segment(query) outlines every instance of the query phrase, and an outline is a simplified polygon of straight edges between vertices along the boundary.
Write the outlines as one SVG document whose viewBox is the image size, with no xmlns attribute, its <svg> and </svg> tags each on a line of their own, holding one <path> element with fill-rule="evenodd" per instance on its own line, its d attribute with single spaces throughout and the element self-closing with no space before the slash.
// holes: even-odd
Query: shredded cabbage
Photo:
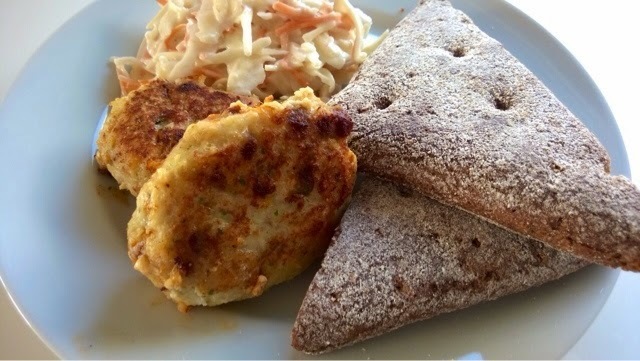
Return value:
<svg viewBox="0 0 640 361">
<path fill-rule="evenodd" d="M 156 78 L 172 81 L 190 77 L 203 79 L 205 84 L 240 94 L 248 95 L 284 97 L 292 95 L 299 88 L 310 86 L 320 97 L 327 98 L 344 87 L 358 67 L 375 48 L 386 34 L 374 41 L 366 42 L 372 22 L 371 18 L 345 0 L 158 0 L 162 8 L 149 23 L 137 57 L 119 57 L 113 58 L 123 95 Z"/>
</svg>

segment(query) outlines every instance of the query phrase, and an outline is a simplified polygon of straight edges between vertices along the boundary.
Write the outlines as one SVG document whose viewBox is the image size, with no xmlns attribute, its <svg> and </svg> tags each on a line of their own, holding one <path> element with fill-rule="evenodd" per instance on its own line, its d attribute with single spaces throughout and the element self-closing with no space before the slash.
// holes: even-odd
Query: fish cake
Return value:
<svg viewBox="0 0 640 361">
<path fill-rule="evenodd" d="M 306 87 L 284 102 L 266 101 L 263 105 L 252 107 L 235 102 L 227 113 L 192 124 L 162 165 L 142 188 L 137 198 L 137 207 L 128 226 L 129 255 L 136 269 L 146 276 L 183 310 L 192 305 L 216 305 L 260 295 L 267 288 L 296 276 L 324 253 L 337 225 L 352 191 L 356 173 L 356 157 L 347 146 L 346 139 L 352 128 L 352 121 L 343 110 L 326 105 Z"/>
<path fill-rule="evenodd" d="M 212 114 L 222 113 L 232 103 L 239 100 L 248 104 L 258 104 L 257 99 L 235 95 L 210 88 L 193 81 L 175 83 L 162 80 L 154 80 L 141 88 L 111 102 L 111 109 L 97 140 L 97 150 L 95 158 L 100 168 L 109 172 L 117 181 L 122 189 L 127 189 L 135 196 L 142 186 L 162 163 L 170 151 L 178 142 L 189 125 Z"/>
</svg>

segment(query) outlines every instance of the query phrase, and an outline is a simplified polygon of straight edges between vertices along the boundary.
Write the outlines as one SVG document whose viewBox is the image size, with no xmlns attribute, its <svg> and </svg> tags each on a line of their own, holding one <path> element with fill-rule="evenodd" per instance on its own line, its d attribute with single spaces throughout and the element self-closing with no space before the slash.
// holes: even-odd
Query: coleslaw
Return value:
<svg viewBox="0 0 640 361">
<path fill-rule="evenodd" d="M 284 97 L 291 95 L 300 88 L 309 86 L 321 97 L 326 99 L 346 85 L 359 66 L 384 38 L 386 33 L 376 39 L 368 39 L 372 19 L 346 0 L 157 0 L 162 8 L 150 22 L 136 57 L 118 57 L 113 59 L 123 95 L 156 78 L 174 81 L 185 78 L 200 78 L 206 85 L 244 95 Z"/>
</svg>

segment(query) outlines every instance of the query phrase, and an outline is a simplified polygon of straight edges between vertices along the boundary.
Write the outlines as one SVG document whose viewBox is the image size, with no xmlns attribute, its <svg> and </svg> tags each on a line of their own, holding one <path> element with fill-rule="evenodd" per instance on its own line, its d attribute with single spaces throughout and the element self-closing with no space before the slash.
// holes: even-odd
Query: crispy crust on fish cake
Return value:
<svg viewBox="0 0 640 361">
<path fill-rule="evenodd" d="M 137 208 L 128 227 L 129 255 L 136 269 L 145 275 L 170 298 L 183 307 L 190 305 L 214 305 L 259 295 L 268 287 L 294 277 L 324 253 L 352 190 L 356 171 L 356 157 L 347 147 L 346 139 L 352 128 L 351 120 L 342 110 L 324 105 L 308 88 L 283 103 L 268 102 L 258 107 L 249 107 L 239 103 L 232 104 L 229 113 L 191 125 L 163 164 L 143 187 L 137 199 Z"/>
<path fill-rule="evenodd" d="M 118 182 L 122 189 L 128 189 L 134 196 L 162 163 L 170 151 L 182 137 L 186 128 L 191 124 L 212 114 L 222 113 L 232 103 L 239 100 L 248 104 L 258 104 L 256 99 L 231 94 L 204 86 L 192 81 L 174 83 L 161 80 L 156 80 L 123 97 L 119 98 L 111 102 L 111 110 L 98 138 L 95 158 L 100 168 L 107 169 Z"/>
</svg>

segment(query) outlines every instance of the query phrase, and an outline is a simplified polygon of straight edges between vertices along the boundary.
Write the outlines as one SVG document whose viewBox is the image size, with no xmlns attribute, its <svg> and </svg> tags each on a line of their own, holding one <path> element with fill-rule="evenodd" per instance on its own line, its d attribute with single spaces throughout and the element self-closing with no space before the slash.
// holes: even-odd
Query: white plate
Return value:
<svg viewBox="0 0 640 361">
<path fill-rule="evenodd" d="M 0 107 L 0 176 L 3 181 L 0 200 L 0 274 L 13 299 L 34 330 L 62 358 L 304 358 L 289 347 L 289 332 L 312 272 L 273 289 L 260 298 L 213 309 L 198 309 L 184 316 L 132 268 L 126 255 L 125 226 L 133 206 L 133 199 L 122 200 L 98 191 L 114 182 L 96 173 L 90 161 L 91 139 L 102 107 L 118 93 L 109 56 L 135 53 L 145 25 L 156 9 L 154 1 L 104 0 L 90 5 L 55 33 L 32 58 Z M 507 358 L 559 358 L 574 344 L 599 312 L 618 276 L 618 272 L 598 267 L 591 267 L 559 281 L 527 292 L 409 326 L 388 335 L 327 355 L 332 358 L 457 358 L 464 357 Z M 595 132 L 611 154 L 614 173 L 629 174 L 625 151 L 613 117 L 596 87 L 572 56 L 536 23 L 500 0 L 485 1 L 461 0 L 453 3 L 468 13 L 481 28 L 499 40 L 541 78 L 567 106 Z M 353 1 L 364 8 L 380 26 L 389 26 L 401 16 L 400 6 L 408 10 L 415 1 L 362 1 Z"/>
</svg>

